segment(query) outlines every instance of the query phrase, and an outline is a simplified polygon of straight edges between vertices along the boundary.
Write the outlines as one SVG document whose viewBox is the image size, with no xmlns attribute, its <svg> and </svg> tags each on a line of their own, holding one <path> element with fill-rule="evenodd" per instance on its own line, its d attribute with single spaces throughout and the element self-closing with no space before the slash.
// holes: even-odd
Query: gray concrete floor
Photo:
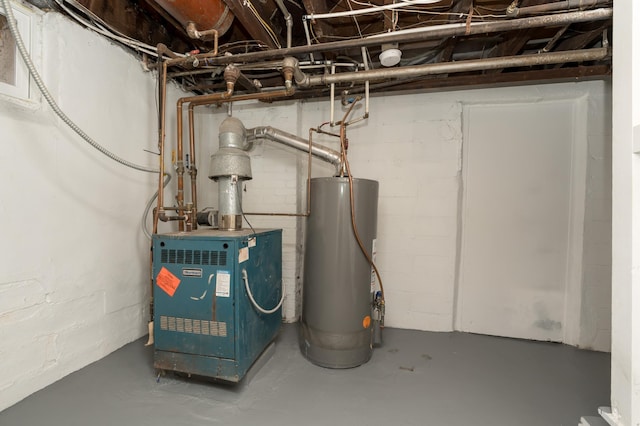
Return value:
<svg viewBox="0 0 640 426">
<path fill-rule="evenodd" d="M 152 349 L 143 347 L 144 339 L 128 345 L 109 356 L 67 377 L 0 413 L 0 426 L 27 426 L 174 425 L 178 426 L 203 425 L 411 425 L 456 426 L 460 425 L 525 426 L 577 425 L 582 415 L 595 415 L 598 406 L 609 405 L 609 355 L 561 345 L 459 333 L 437 333 L 392 329 L 385 330 L 383 347 L 375 350 L 371 361 L 363 366 L 347 370 L 329 370 L 310 364 L 297 350 L 296 325 L 285 325 L 276 343 L 274 354 L 249 382 L 235 387 L 224 386 L 168 375 L 157 380 L 152 364 Z"/>
</svg>

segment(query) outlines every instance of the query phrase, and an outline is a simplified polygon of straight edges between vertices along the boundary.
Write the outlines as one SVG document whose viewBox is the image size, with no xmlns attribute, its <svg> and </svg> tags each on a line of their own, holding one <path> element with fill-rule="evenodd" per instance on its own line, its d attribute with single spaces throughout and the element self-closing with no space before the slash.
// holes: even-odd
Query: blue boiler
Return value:
<svg viewBox="0 0 640 426">
<path fill-rule="evenodd" d="M 279 305 L 282 297 L 282 230 L 251 230 L 223 231 L 208 229 L 200 229 L 189 233 L 171 233 L 153 235 L 154 365 L 158 369 L 185 373 L 238 383 L 267 346 L 274 340 L 281 326 L 281 307 L 268 314 L 259 311 L 251 301 L 247 286 L 256 304 L 268 311 Z"/>
</svg>

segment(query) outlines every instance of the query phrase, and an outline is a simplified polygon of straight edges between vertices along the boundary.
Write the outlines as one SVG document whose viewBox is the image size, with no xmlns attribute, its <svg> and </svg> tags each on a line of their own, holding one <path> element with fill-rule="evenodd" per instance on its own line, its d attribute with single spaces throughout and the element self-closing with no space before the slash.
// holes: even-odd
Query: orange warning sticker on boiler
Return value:
<svg viewBox="0 0 640 426">
<path fill-rule="evenodd" d="M 163 266 L 156 277 L 156 284 L 172 298 L 180 283 L 180 279 Z"/>
</svg>

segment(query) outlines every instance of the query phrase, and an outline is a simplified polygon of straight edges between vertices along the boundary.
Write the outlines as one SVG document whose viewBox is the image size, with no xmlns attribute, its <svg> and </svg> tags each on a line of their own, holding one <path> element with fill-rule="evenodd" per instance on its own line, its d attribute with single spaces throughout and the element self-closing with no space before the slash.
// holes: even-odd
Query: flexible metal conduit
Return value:
<svg viewBox="0 0 640 426">
<path fill-rule="evenodd" d="M 252 62 L 263 60 L 350 48 L 357 48 L 388 43 L 398 43 L 431 40 L 450 37 L 475 35 L 496 32 L 553 26 L 562 26 L 574 23 L 604 20 L 612 18 L 613 14 L 612 8 L 603 8 L 593 10 L 562 13 L 550 15 L 489 22 L 473 22 L 467 27 L 467 23 L 460 23 L 448 24 L 396 31 L 379 35 L 351 40 L 331 42 L 255 52 L 226 56 L 215 57 L 206 54 L 177 59 L 176 64 L 180 62 L 191 65 L 194 61 L 204 65 L 220 65 L 230 63 Z"/>
<path fill-rule="evenodd" d="M 405 67 L 392 69 L 379 69 L 366 71 L 342 73 L 333 75 L 329 74 L 314 76 L 308 76 L 299 83 L 307 87 L 337 83 L 366 81 L 371 80 L 408 78 L 429 75 L 442 74 L 514 67 L 546 65 L 565 63 L 601 60 L 607 57 L 610 49 L 603 47 L 576 51 L 558 52 L 539 54 L 483 59 Z"/>
<path fill-rule="evenodd" d="M 247 142 L 253 142 L 259 139 L 267 139 L 284 145 L 303 152 L 309 152 L 309 142 L 299 137 L 275 128 L 268 126 L 256 127 L 251 129 L 247 129 Z M 332 149 L 312 143 L 311 148 L 311 155 L 338 167 L 340 165 L 341 157 L 340 153 Z"/>
<path fill-rule="evenodd" d="M 101 153 L 113 160 L 125 166 L 139 171 L 153 173 L 159 173 L 158 169 L 143 166 L 127 161 L 112 153 L 97 142 L 86 133 L 62 111 L 47 88 L 36 68 L 25 46 L 17 27 L 15 17 L 9 0 L 1 0 L 5 11 L 10 32 L 15 40 L 16 45 L 34 81 L 44 97 L 56 115 L 84 140 Z"/>
<path fill-rule="evenodd" d="M 139 171 L 151 173 L 160 173 L 160 181 L 162 187 L 166 187 L 171 179 L 171 175 L 149 167 L 141 166 L 123 159 L 103 147 L 85 132 L 63 112 L 56 102 L 47 88 L 31 59 L 16 25 L 12 9 L 8 0 L 2 0 L 2 5 L 6 14 L 9 28 L 18 49 L 26 65 L 29 72 L 41 93 L 56 115 L 84 140 L 101 153 L 113 160 L 125 166 Z M 156 191 L 148 202 L 142 215 L 141 224 L 142 229 L 147 238 L 152 238 L 146 227 L 146 218 L 150 208 L 154 201 L 162 191 Z"/>
</svg>

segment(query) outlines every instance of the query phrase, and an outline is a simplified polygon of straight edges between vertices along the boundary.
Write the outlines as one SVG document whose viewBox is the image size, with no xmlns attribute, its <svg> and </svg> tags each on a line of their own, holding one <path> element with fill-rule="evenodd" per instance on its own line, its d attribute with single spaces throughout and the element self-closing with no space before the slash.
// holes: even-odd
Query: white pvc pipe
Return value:
<svg viewBox="0 0 640 426">
<path fill-rule="evenodd" d="M 316 14 L 305 15 L 304 18 L 310 20 L 344 17 L 366 14 L 381 11 L 395 9 L 408 6 L 438 3 L 442 0 L 410 0 L 387 5 L 351 10 L 350 11 Z"/>
</svg>

